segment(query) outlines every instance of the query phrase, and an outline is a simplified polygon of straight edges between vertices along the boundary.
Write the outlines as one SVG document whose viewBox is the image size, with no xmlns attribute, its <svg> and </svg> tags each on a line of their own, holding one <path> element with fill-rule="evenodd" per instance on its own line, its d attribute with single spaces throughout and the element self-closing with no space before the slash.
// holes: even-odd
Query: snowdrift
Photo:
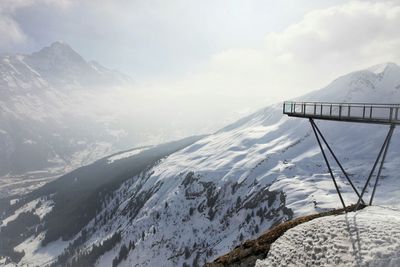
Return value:
<svg viewBox="0 0 400 267">
<path fill-rule="evenodd" d="M 351 212 L 347 214 L 318 218 L 290 229 L 273 244 L 266 259 L 257 261 L 255 267 L 287 266 L 400 266 L 400 210 L 381 206 L 370 206 L 356 212 Z"/>
</svg>

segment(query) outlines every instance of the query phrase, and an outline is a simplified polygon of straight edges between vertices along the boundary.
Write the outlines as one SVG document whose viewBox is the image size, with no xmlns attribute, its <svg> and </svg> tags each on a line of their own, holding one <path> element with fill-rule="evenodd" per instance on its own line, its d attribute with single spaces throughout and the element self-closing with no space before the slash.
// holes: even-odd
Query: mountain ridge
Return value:
<svg viewBox="0 0 400 267">
<path fill-rule="evenodd" d="M 330 210 L 341 206 L 317 144 L 307 120 L 290 118 L 283 115 L 281 105 L 275 104 L 255 113 L 164 158 L 140 174 L 130 178 L 115 191 L 112 196 L 103 203 L 102 208 L 90 222 L 76 235 L 67 241 L 54 241 L 39 249 L 44 252 L 58 247 L 61 252 L 45 258 L 52 261 L 59 255 L 58 262 L 71 262 L 71 258 L 85 260 L 85 251 L 96 258 L 94 266 L 130 266 L 134 264 L 142 266 L 199 266 L 226 253 L 246 239 L 251 239 L 274 225 L 303 215 Z M 343 160 L 345 168 L 357 188 L 362 187 L 388 129 L 383 126 L 337 122 L 317 121 L 319 126 L 339 159 Z M 368 71 L 358 71 L 340 77 L 321 90 L 310 93 L 302 98 L 307 101 L 394 101 L 400 100 L 400 91 L 396 88 L 400 83 L 400 70 L 395 67 L 384 75 L 378 75 Z M 400 134 L 396 130 L 375 198 L 375 203 L 398 206 L 398 163 L 400 159 L 399 151 L 393 148 L 400 146 Z M 23 242 L 17 249 L 31 248 L 21 260 L 28 262 L 42 255 L 35 252 L 43 238 L 40 234 Z M 354 203 L 357 199 L 348 183 L 334 165 L 334 172 L 346 203 Z M 100 254 L 98 247 L 116 233 L 120 233 L 121 238 L 109 249 L 102 248 Z"/>
<path fill-rule="evenodd" d="M 98 63 L 94 61 L 87 61 L 66 43 L 60 42 L 54 42 L 51 45 L 31 54 L 18 54 L 14 55 L 0 56 L 0 68 L 3 78 L 7 78 L 9 87 L 19 87 L 27 87 L 27 85 L 20 82 L 29 77 L 34 80 L 34 84 L 44 82 L 40 88 L 45 89 L 49 85 L 59 90 L 72 89 L 78 89 L 84 87 L 87 89 L 93 87 L 100 88 L 119 85 L 120 86 L 133 83 L 133 80 L 128 76 L 116 71 L 109 70 Z M 19 75 L 23 72 L 23 76 Z M 12 82 L 13 77 L 15 81 Z"/>
</svg>

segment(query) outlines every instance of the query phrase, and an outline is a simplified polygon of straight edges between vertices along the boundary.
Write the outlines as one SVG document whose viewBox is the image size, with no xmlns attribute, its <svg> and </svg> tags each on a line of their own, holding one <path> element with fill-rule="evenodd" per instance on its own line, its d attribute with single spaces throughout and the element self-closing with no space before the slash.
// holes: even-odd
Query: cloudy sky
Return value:
<svg viewBox="0 0 400 267">
<path fill-rule="evenodd" d="M 216 127 L 270 103 L 293 97 L 322 87 L 338 76 L 382 62 L 400 62 L 400 1 L 291 0 L 168 0 L 22 0 L 0 0 L 0 53 L 29 53 L 58 40 L 65 41 L 88 60 L 95 60 L 110 68 L 117 69 L 132 76 L 148 100 L 155 96 L 177 106 L 180 113 L 196 117 L 207 109 L 209 114 L 203 120 L 214 118 L 217 113 L 224 118 Z"/>
</svg>

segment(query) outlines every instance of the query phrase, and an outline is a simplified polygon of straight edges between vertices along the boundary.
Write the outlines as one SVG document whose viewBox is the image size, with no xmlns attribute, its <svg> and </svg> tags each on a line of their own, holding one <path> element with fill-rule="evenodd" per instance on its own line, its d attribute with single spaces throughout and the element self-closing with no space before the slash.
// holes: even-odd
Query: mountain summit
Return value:
<svg viewBox="0 0 400 267">
<path fill-rule="evenodd" d="M 83 86 L 87 88 L 112 86 L 126 84 L 131 82 L 130 78 L 118 72 L 109 70 L 97 63 L 88 62 L 67 44 L 63 42 L 56 42 L 47 47 L 46 47 L 31 55 L 25 56 L 25 60 L 29 66 L 56 87 L 66 87 L 70 88 Z"/>
<path fill-rule="evenodd" d="M 59 91 L 75 89 L 107 88 L 108 87 L 133 84 L 131 78 L 116 71 L 109 70 L 98 63 L 88 62 L 67 44 L 62 42 L 56 42 L 30 55 L 14 55 L 0 56 L 0 69 L 1 73 L 0 80 L 0 95 L 5 96 L 19 94 L 23 94 L 34 91 L 48 91 L 49 88 L 55 89 Z"/>
<path fill-rule="evenodd" d="M 350 102 L 379 103 L 400 103 L 400 67 L 394 63 L 385 63 L 383 64 L 376 65 L 367 69 L 354 72 L 343 76 L 335 80 L 326 87 L 318 91 L 313 92 L 298 99 L 310 101 Z"/>
<path fill-rule="evenodd" d="M 367 69 L 367 71 L 370 71 L 376 74 L 382 74 L 388 72 L 394 71 L 395 73 L 400 67 L 396 63 L 390 62 L 386 62 L 388 63 L 384 63 L 376 65 L 375 65 Z"/>
<path fill-rule="evenodd" d="M 53 67 L 62 66 L 66 67 L 70 67 L 74 65 L 83 65 L 87 62 L 74 50 L 67 44 L 63 42 L 53 42 L 49 47 L 45 47 L 29 56 L 28 57 L 31 62 L 36 62 L 38 69 L 48 70 Z"/>
</svg>

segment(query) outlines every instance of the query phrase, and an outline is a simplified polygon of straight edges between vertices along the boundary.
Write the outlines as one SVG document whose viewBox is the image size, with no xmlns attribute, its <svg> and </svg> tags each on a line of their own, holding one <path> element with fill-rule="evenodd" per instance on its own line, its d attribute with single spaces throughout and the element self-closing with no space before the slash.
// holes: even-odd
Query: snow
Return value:
<svg viewBox="0 0 400 267">
<path fill-rule="evenodd" d="M 6 218 L 0 222 L 2 222 L 0 225 L 5 225 L 11 221 L 15 220 L 18 216 L 20 214 L 24 212 L 32 212 L 40 217 L 40 219 L 44 219 L 43 218 L 46 214 L 50 212 L 54 204 L 55 203 L 51 200 L 44 200 L 39 198 L 29 202 L 18 209 L 11 215 Z M 19 200 L 14 200 L 10 204 L 15 203 Z M 39 202 L 41 203 L 37 208 L 37 206 Z"/>
<path fill-rule="evenodd" d="M 28 139 L 24 139 L 23 142 L 23 144 L 27 144 L 32 145 L 37 143 L 38 142 Z"/>
<path fill-rule="evenodd" d="M 8 217 L 3 220 L 1 225 L 7 225 L 10 221 L 14 221 L 18 216 L 20 214 L 24 212 L 29 212 L 35 210 L 35 207 L 39 201 L 39 199 L 36 199 L 26 204 L 20 208 L 15 211 L 14 214 Z"/>
<path fill-rule="evenodd" d="M 341 206 L 308 120 L 290 118 L 282 114 L 281 103 L 268 107 L 200 140 L 192 145 L 169 156 L 147 171 L 130 179 L 117 190 L 113 199 L 107 200 L 99 216 L 112 215 L 103 223 L 91 221 L 86 227 L 94 230 L 83 247 L 88 248 L 105 240 L 113 233 L 120 229 L 123 243 L 135 242 L 135 246 L 121 266 L 173 266 L 192 265 L 198 254 L 199 265 L 226 253 L 239 244 L 241 234 L 247 239 L 254 238 L 260 234 L 255 232 L 256 225 L 261 232 L 289 217 L 282 210 L 283 205 L 290 208 L 296 217 Z M 362 187 L 388 130 L 387 126 L 318 121 L 318 125 L 358 189 Z M 339 78 L 325 88 L 302 97 L 306 101 L 363 102 L 400 102 L 400 90 L 396 89 L 400 82 L 400 68 L 396 65 L 391 65 L 378 74 L 368 70 L 359 71 Z M 375 197 L 376 204 L 399 208 L 400 188 L 398 166 L 400 155 L 400 133 L 396 128 Z M 332 165 L 346 204 L 354 203 L 357 197 L 335 164 Z M 113 249 L 97 262 L 97 266 L 105 266 L 118 255 L 118 249 Z M 136 154 L 135 149 L 111 157 L 107 159 L 116 160 Z M 246 220 L 252 213 L 256 213 L 260 209 L 269 215 L 262 219 L 256 215 Z M 267 190 L 276 194 L 267 195 L 264 199 L 255 197 Z M 192 251 L 187 259 L 182 253 L 186 247 Z M 185 180 L 192 171 L 194 175 L 186 185 Z M 245 207 L 253 199 L 254 207 Z M 369 187 L 365 200 L 372 193 Z"/>
<path fill-rule="evenodd" d="M 128 158 L 132 156 L 136 155 L 142 152 L 147 149 L 149 148 L 147 147 L 145 148 L 137 148 L 123 153 L 117 154 L 108 158 L 108 164 L 111 164 L 116 161 L 119 160 L 126 158 Z"/>
<path fill-rule="evenodd" d="M 47 214 L 51 211 L 53 206 L 54 206 L 54 202 L 53 200 L 43 201 L 39 208 L 37 208 L 34 210 L 34 214 L 38 216 L 42 220 L 46 214 Z"/>
<path fill-rule="evenodd" d="M 306 223 L 301 224 L 287 231 L 286 233 L 273 243 L 266 259 L 257 261 L 255 267 L 284 266 L 392 266 L 400 266 L 400 210 L 381 206 L 372 206 L 359 211 L 341 215 L 318 218 Z"/>
<path fill-rule="evenodd" d="M 137 201 L 134 193 L 137 189 L 143 194 L 160 185 L 133 219 L 124 216 L 122 205 L 116 216 L 93 235 L 96 239 L 105 237 L 108 229 L 117 229 L 122 224 L 124 242 L 135 241 L 136 247 L 121 266 L 139 265 L 148 266 L 180 266 L 185 262 L 191 266 L 196 255 L 196 251 L 187 259 L 177 256 L 186 247 L 192 248 L 196 244 L 202 243 L 208 248 L 212 248 L 211 254 L 206 256 L 203 252 L 200 257 L 209 261 L 227 252 L 240 243 L 238 236 L 242 233 L 247 240 L 256 237 L 253 226 L 258 225 L 261 231 L 268 229 L 280 214 L 262 222 L 256 218 L 246 225 L 246 218 L 252 210 L 242 209 L 230 217 L 226 212 L 234 207 L 239 196 L 243 199 L 267 189 L 277 192 L 284 192 L 286 196 L 286 206 L 293 211 L 295 217 L 340 207 L 340 203 L 311 128 L 307 120 L 290 118 L 282 115 L 281 103 L 266 108 L 198 141 L 194 144 L 171 155 L 149 171 L 150 178 L 134 178 L 135 184 L 130 187 L 123 186 L 117 194 L 122 201 Z M 359 190 L 363 185 L 388 130 L 385 126 L 319 121 L 318 125 Z M 358 102 L 395 102 L 400 100 L 400 91 L 394 88 L 400 84 L 400 67 L 391 65 L 378 75 L 368 70 L 357 72 L 341 77 L 325 88 L 302 97 L 301 100 L 311 101 Z M 375 203 L 400 208 L 399 197 L 400 187 L 398 169 L 400 154 L 396 148 L 400 145 L 400 133 L 396 130 L 393 137 L 375 199 Z M 198 212 L 198 207 L 205 204 L 205 184 L 212 184 L 218 197 L 215 208 L 217 212 L 213 220 L 209 219 L 207 213 Z M 346 204 L 357 202 L 356 196 L 336 165 L 332 165 Z M 186 174 L 193 171 L 198 180 L 191 182 L 189 188 L 185 190 L 182 183 Z M 99 261 L 99 266 L 106 265 L 111 256 L 108 254 L 106 262 Z M 152 214 L 157 212 L 162 215 L 157 221 Z M 256 204 L 257 209 L 265 205 L 265 201 Z M 153 235 L 150 230 L 154 226 L 158 230 Z M 143 241 L 140 237 L 143 232 L 147 235 Z M 188 215 L 190 208 L 194 209 L 193 215 Z M 231 188 L 235 185 L 239 188 L 234 192 Z M 169 205 L 168 209 L 163 208 L 167 201 Z M 365 199 L 371 194 L 369 189 Z M 105 210 L 113 210 L 111 205 Z"/>
<path fill-rule="evenodd" d="M 14 248 L 18 251 L 23 251 L 26 253 L 17 266 L 27 266 L 33 264 L 36 266 L 44 266 L 52 262 L 57 256 L 61 254 L 68 245 L 70 241 L 63 241 L 60 239 L 56 241 L 50 243 L 45 246 L 41 246 L 41 242 L 44 237 L 44 233 L 43 233 L 35 237 L 33 236 L 29 238 Z"/>
<path fill-rule="evenodd" d="M 7 175 L 0 178 L 0 198 L 4 198 L 12 196 L 24 195 L 42 186 L 46 183 L 51 181 L 57 178 L 61 175 L 62 169 L 58 168 L 50 168 L 44 171 L 38 172 L 40 171 L 31 172 L 21 175 Z"/>
<path fill-rule="evenodd" d="M 369 71 L 376 74 L 380 74 L 384 72 L 385 72 L 386 69 L 392 67 L 396 67 L 396 65 L 395 63 L 387 62 L 389 63 L 384 63 L 372 66 L 373 67 L 368 68 L 368 72 Z"/>
<path fill-rule="evenodd" d="M 81 166 L 87 165 L 92 163 L 97 160 L 103 155 L 105 155 L 110 154 L 113 150 L 113 146 L 111 143 L 105 142 L 94 142 L 92 141 L 90 145 L 86 146 L 82 149 L 72 154 L 70 160 L 66 166 L 64 167 L 69 171 L 71 171 Z"/>
</svg>

